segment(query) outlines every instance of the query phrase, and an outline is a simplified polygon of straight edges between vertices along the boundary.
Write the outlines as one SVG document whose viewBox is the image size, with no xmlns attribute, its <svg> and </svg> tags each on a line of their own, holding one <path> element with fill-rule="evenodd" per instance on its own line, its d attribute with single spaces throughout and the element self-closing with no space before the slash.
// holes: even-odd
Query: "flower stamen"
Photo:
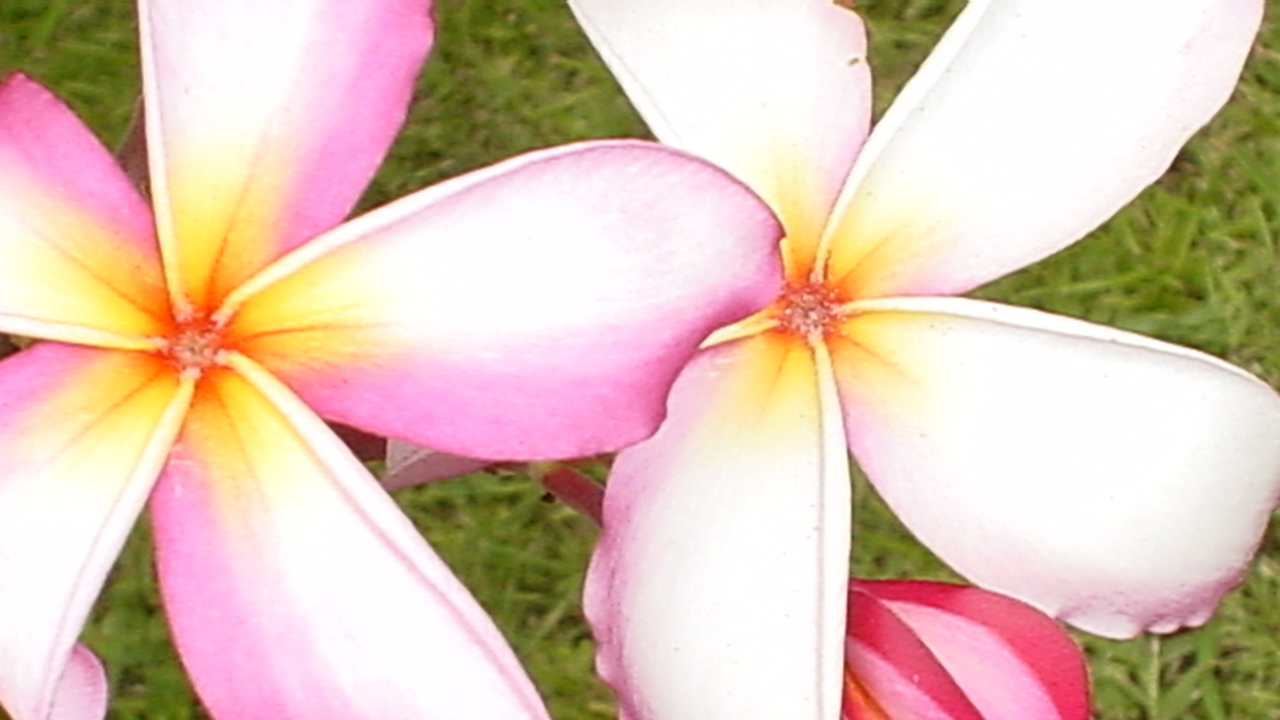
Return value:
<svg viewBox="0 0 1280 720">
<path fill-rule="evenodd" d="M 201 371 L 210 367 L 224 364 L 222 345 L 222 328 L 204 317 L 178 322 L 174 332 L 161 350 L 179 369 Z"/>
<path fill-rule="evenodd" d="M 810 341 L 819 341 L 833 332 L 838 332 L 838 326 L 848 315 L 843 309 L 846 300 L 840 292 L 826 284 L 810 282 L 802 284 L 788 284 L 774 306 L 773 314 L 781 329 L 801 336 Z"/>
</svg>

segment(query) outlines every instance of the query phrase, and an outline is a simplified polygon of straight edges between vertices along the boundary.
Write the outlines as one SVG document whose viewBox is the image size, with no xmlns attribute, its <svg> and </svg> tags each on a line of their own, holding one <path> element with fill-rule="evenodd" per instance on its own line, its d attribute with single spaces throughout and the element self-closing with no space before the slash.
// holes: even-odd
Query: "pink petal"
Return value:
<svg viewBox="0 0 1280 720">
<path fill-rule="evenodd" d="M 1086 720 L 1090 717 L 1088 676 L 1082 652 L 1066 632 L 1048 617 L 1018 601 L 979 589 L 944 583 L 912 581 L 855 581 L 851 588 L 850 632 L 856 637 L 863 627 L 858 613 L 867 595 L 910 627 L 982 715 L 983 720 Z M 903 673 L 915 673 L 915 668 L 903 667 Z"/>
<path fill-rule="evenodd" d="M 491 464 L 494 461 L 459 456 L 442 453 L 400 441 L 393 440 L 388 442 L 386 462 L 386 473 L 381 479 L 382 485 L 389 490 L 410 486 L 478 471 Z"/>
<path fill-rule="evenodd" d="M 855 13 L 826 0 L 573 0 L 569 3 L 586 32 L 659 140 L 710 159 L 750 185 L 776 210 L 787 227 L 789 272 L 807 272 L 831 206 L 867 133 L 872 103 L 864 27 Z"/>
<path fill-rule="evenodd" d="M 1270 388 L 1237 368 L 1200 353 L 1126 333 L 1034 311 L 960 299 L 897 299 L 860 303 L 842 329 L 848 341 L 832 342 L 832 355 L 853 453 L 883 496 L 912 531 L 944 560 L 979 585 L 1025 600 L 1085 630 L 1110 637 L 1128 637 L 1145 630 L 1167 632 L 1206 621 L 1222 595 L 1239 581 L 1280 495 L 1280 400 Z"/>
<path fill-rule="evenodd" d="M 100 720 L 106 716 L 108 704 L 108 688 L 104 669 L 95 654 L 83 645 L 76 644 L 73 649 L 57 688 L 48 720 Z"/>
<path fill-rule="evenodd" d="M 144 336 L 162 333 L 167 307 L 149 209 L 109 154 L 72 112 L 48 91 L 22 75 L 12 75 L 0 85 L 0 257 L 0 332 L 120 347 L 147 346 Z"/>
<path fill-rule="evenodd" d="M 156 199 L 159 232 L 172 282 L 197 309 L 210 311 L 227 291 L 283 253 L 338 223 L 351 211 L 403 121 L 416 75 L 431 42 L 430 0 L 329 0 L 261 2 L 257 0 L 144 0 L 139 3 L 152 190 Z"/>
<path fill-rule="evenodd" d="M 234 355 L 233 370 L 217 369 L 202 379 L 187 427 L 151 500 L 162 594 L 179 653 L 205 705 L 216 718 L 241 720 L 443 718 L 474 720 L 544 720 L 547 716 L 530 682 L 489 619 L 354 456 L 288 389 L 250 361 Z"/>
<path fill-rule="evenodd" d="M 846 651 L 848 693 L 842 715 L 843 720 L 914 720 L 921 717 L 930 720 L 986 720 L 916 632 L 887 605 L 855 583 L 849 594 L 849 612 Z"/>
<path fill-rule="evenodd" d="M 245 302 L 228 330 L 237 347 L 277 373 L 325 417 L 366 430 L 461 456 L 523 460 L 583 456 L 614 449 L 652 434 L 664 413 L 664 397 L 680 368 L 710 330 L 748 315 L 770 300 L 779 287 L 778 226 L 760 201 L 717 169 L 660 146 L 635 142 L 598 142 L 530 154 L 425 190 L 349 223 L 268 269 L 228 302 Z"/>
<path fill-rule="evenodd" d="M 1102 223 L 1166 170 L 1181 147 L 1228 99 L 1259 25 L 1264 0 L 1077 0 L 1070 2 L 1003 0 L 970 3 L 873 132 L 853 172 L 849 196 L 844 198 L 830 237 L 830 274 L 863 297 L 960 293 L 1031 263 L 1072 243 Z"/>
<path fill-rule="evenodd" d="M 82 718 L 96 706 L 97 671 L 75 644 L 89 610 L 157 475 L 180 424 L 191 387 L 180 385 L 167 363 L 139 353 L 102 350 L 42 343 L 0 362 L 0 533 L 0 701 L 15 720 L 47 720 L 54 711 Z"/>
<path fill-rule="evenodd" d="M 599 644 L 597 668 L 618 694 L 624 720 L 833 720 L 839 713 L 843 672 L 843 638 L 850 528 L 848 462 L 827 358 L 788 338 L 766 336 L 712 348 L 698 355 L 681 376 L 671 395 L 671 415 L 653 438 L 619 454 L 606 487 L 603 534 L 589 569 L 584 604 Z"/>
</svg>

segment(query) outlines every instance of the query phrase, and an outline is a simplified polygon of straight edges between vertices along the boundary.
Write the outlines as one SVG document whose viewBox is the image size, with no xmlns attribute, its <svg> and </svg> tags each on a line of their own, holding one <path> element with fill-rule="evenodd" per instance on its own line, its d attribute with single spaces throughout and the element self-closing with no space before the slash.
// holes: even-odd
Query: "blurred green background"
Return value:
<svg viewBox="0 0 1280 720">
<path fill-rule="evenodd" d="M 1168 176 L 1091 237 L 1051 259 L 980 290 L 979 295 L 1081 317 L 1202 349 L 1248 368 L 1274 384 L 1280 381 L 1280 275 L 1276 243 L 1280 222 L 1280 24 L 1267 24 L 1234 101 L 1183 153 Z M 422 79 L 408 125 L 363 203 L 369 207 L 428 184 L 529 149 L 592 137 L 647 136 L 646 130 L 581 35 L 561 0 L 437 0 L 438 42 Z M 591 676 L 591 643 L 580 614 L 578 594 L 594 531 L 591 525 L 520 476 L 482 474 L 398 492 L 396 497 L 499 623 L 531 672 L 557 720 L 600 720 L 613 717 L 610 693 Z M 1216 618 L 1201 630 L 1122 643 L 1085 638 L 1095 682 L 1096 715 L 1100 720 L 1280 718 L 1280 546 L 1270 534 L 1247 584 L 1231 595 Z M 134 10 L 129 0 L 4 0 L 0 7 L 0 71 L 23 70 L 54 89 L 111 145 L 123 137 L 138 90 Z M 146 533 L 140 528 L 123 554 L 84 637 L 106 662 L 113 685 L 113 719 L 175 720 L 204 717 L 174 657 L 157 603 Z M 954 0 L 861 0 L 858 7 L 870 26 L 878 108 L 882 110 L 963 4 Z M 854 570 L 867 577 L 952 577 L 908 536 L 859 478 Z"/>
</svg>

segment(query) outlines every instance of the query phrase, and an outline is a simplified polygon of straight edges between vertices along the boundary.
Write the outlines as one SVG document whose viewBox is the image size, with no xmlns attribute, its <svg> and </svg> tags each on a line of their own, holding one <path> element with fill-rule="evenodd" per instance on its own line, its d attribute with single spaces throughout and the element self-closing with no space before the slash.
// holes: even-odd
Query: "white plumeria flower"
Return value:
<svg viewBox="0 0 1280 720">
<path fill-rule="evenodd" d="M 1068 246 L 1104 221 L 1168 168 L 1179 149 L 1228 99 L 1262 17 L 1262 0 L 977 0 L 968 5 L 872 133 L 864 29 L 855 14 L 826 0 L 570 0 L 584 28 L 659 139 L 716 161 L 760 192 L 784 221 L 788 285 L 769 310 L 715 333 L 678 380 L 660 433 L 618 457 L 605 494 L 604 533 L 586 583 L 587 610 L 600 642 L 599 667 L 618 693 L 627 720 L 834 720 L 839 714 L 850 534 L 849 450 L 905 524 L 947 563 L 979 585 L 1023 599 L 1085 630 L 1116 638 L 1201 624 L 1245 572 L 1280 490 L 1280 398 L 1253 376 L 1200 352 L 1042 312 L 953 297 Z"/>
</svg>

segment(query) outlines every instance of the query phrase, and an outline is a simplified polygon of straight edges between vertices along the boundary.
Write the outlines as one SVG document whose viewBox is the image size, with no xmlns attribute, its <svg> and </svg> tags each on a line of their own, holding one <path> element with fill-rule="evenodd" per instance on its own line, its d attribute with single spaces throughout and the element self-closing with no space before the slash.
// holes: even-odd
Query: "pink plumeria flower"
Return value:
<svg viewBox="0 0 1280 720">
<path fill-rule="evenodd" d="M 1016 597 L 1090 632 L 1117 637 L 1200 624 L 1242 576 L 1280 493 L 1280 397 L 1249 374 L 1200 352 L 1042 312 L 953 296 L 1049 255 L 1095 228 L 1165 170 L 1185 141 L 1228 99 L 1260 22 L 1263 0 L 977 0 L 970 2 L 875 129 L 868 134 L 870 95 L 863 26 L 854 13 L 827 0 L 571 0 L 581 24 L 659 139 L 710 158 L 747 182 L 775 208 L 788 231 L 782 247 L 789 284 L 767 311 L 714 333 L 674 387 L 668 420 L 656 436 L 617 457 L 605 494 L 604 531 L 585 586 L 587 610 L 600 642 L 599 668 L 618 692 L 627 720 L 834 720 L 839 714 L 851 518 L 848 450 L 905 524 L 945 561 L 978 585 Z"/>
<path fill-rule="evenodd" d="M 844 700 L 841 719 L 845 720 L 1086 720 L 1091 716 L 1087 667 L 1079 647 L 1056 622 L 1023 602 L 976 588 L 940 582 L 855 580 L 849 584 L 848 634 L 845 646 Z"/>
<path fill-rule="evenodd" d="M 418 718 L 489 720 L 547 717 L 536 693 L 494 626 L 383 491 L 319 417 L 464 454 L 535 458 L 594 453 L 642 438 L 658 425 L 667 387 L 709 331 L 764 307 L 780 285 L 777 220 L 753 194 L 709 164 L 651 144 L 608 141 L 537 152 L 424 190 L 342 225 L 405 117 L 414 79 L 433 37 L 428 0 L 143 0 L 139 5 L 152 209 L 75 115 L 35 82 L 14 75 L 0 90 L 0 330 L 44 340 L 0 363 L 0 700 L 15 720 L 100 718 L 106 704 L 102 667 L 76 639 L 106 574 L 144 503 L 150 508 L 162 596 L 179 653 L 205 706 L 219 719 Z"/>
</svg>

